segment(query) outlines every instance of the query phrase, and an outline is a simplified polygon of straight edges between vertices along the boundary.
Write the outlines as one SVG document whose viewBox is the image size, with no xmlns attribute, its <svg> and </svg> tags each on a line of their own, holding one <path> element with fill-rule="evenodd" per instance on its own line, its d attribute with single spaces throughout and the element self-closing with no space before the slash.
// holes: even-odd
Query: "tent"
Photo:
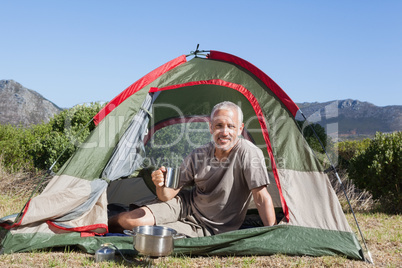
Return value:
<svg viewBox="0 0 402 268">
<path fill-rule="evenodd" d="M 108 204 L 141 204 L 156 198 L 149 179 L 149 171 L 151 166 L 176 164 L 185 155 L 204 141 L 208 142 L 207 119 L 212 108 L 216 103 L 227 100 L 237 104 L 243 109 L 245 128 L 242 136 L 250 140 L 263 150 L 271 182 L 269 189 L 281 223 L 272 227 L 261 227 L 248 224 L 246 228 L 209 237 L 175 239 L 175 253 L 196 255 L 265 255 L 276 254 L 321 256 L 339 254 L 355 259 L 364 259 L 362 248 L 347 221 L 322 165 L 303 137 L 295 119 L 299 108 L 273 80 L 252 64 L 234 55 L 216 51 L 205 51 L 208 55 L 202 55 L 197 49 L 192 60 L 186 60 L 191 55 L 182 55 L 155 69 L 134 83 L 109 102 L 93 119 L 97 126 L 85 141 L 52 179 L 41 194 L 31 199 L 20 214 L 2 218 L 2 226 L 10 230 L 2 242 L 3 253 L 21 252 L 56 246 L 76 245 L 91 254 L 105 242 L 110 242 L 123 250 L 133 250 L 131 237 L 108 235 Z M 253 209 L 251 205 L 249 220 L 253 218 Z"/>
</svg>

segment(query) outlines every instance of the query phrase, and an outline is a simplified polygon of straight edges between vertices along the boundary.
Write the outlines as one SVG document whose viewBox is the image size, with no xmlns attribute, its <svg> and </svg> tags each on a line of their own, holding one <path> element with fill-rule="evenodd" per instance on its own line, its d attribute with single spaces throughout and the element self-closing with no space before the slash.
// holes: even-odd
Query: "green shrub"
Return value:
<svg viewBox="0 0 402 268">
<path fill-rule="evenodd" d="M 16 170 L 23 169 L 27 170 L 36 169 L 49 169 L 52 164 L 58 159 L 58 160 L 53 170 L 56 171 L 73 154 L 76 148 L 89 134 L 93 130 L 95 126 L 91 120 L 99 111 L 103 106 L 98 103 L 93 103 L 89 105 L 78 105 L 70 109 L 65 110 L 53 117 L 49 123 L 45 123 L 28 127 L 16 127 L 9 125 L 0 125 L 0 140 L 1 156 L 4 167 L 11 172 Z"/>
<path fill-rule="evenodd" d="M 168 166 L 177 166 L 181 164 L 184 158 L 196 148 L 210 142 L 211 136 L 208 123 L 204 122 L 193 122 L 191 123 L 171 125 L 163 128 L 155 132 L 150 141 L 145 146 L 146 157 L 145 166 L 159 166 L 163 165 Z"/>
<path fill-rule="evenodd" d="M 356 155 L 350 159 L 349 176 L 360 189 L 366 189 L 372 194 L 374 199 L 379 200 L 381 205 L 379 209 L 385 212 L 398 213 L 402 213 L 402 195 L 401 191 L 402 177 L 402 132 L 395 132 L 397 133 L 387 134 L 377 133 L 373 139 L 365 150 L 358 151 Z"/>
<path fill-rule="evenodd" d="M 336 143 L 338 152 L 339 160 L 339 166 L 342 168 L 348 169 L 350 160 L 355 156 L 357 152 L 365 150 L 369 145 L 371 140 L 372 139 L 366 139 L 358 141 L 344 141 Z"/>
<path fill-rule="evenodd" d="M 79 144 L 84 141 L 91 131 L 95 128 L 95 124 L 91 120 L 99 111 L 103 107 L 98 103 L 93 103 L 89 105 L 77 105 L 70 109 L 63 111 L 52 118 L 48 124 L 50 128 L 50 131 L 34 141 L 31 152 L 35 167 L 41 169 L 48 169 L 57 160 L 53 170 L 56 171 L 70 158 Z"/>
<path fill-rule="evenodd" d="M 27 141 L 31 139 L 29 130 L 21 127 L 16 127 L 9 125 L 0 125 L 0 140 L 1 156 L 1 160 L 5 169 L 11 172 L 22 169 L 29 169 L 33 168 L 33 164 L 27 149 L 26 146 L 28 142 Z"/>
<path fill-rule="evenodd" d="M 321 145 L 319 141 L 319 140 L 320 140 L 325 149 L 326 147 L 327 149 L 327 135 L 324 127 L 323 127 L 317 123 L 310 123 L 306 121 L 296 121 L 299 126 L 300 130 L 302 133 L 307 142 L 313 150 L 320 153 L 324 153 L 324 150 Z M 318 137 L 320 139 L 318 140 L 315 134 L 314 135 L 314 130 Z"/>
</svg>

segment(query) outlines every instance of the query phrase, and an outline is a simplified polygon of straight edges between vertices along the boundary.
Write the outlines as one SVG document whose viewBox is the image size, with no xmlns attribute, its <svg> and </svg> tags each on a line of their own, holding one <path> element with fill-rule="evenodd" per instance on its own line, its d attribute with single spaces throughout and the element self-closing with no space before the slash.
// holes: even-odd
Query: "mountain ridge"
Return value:
<svg viewBox="0 0 402 268">
<path fill-rule="evenodd" d="M 306 102 L 302 103 L 298 103 L 299 108 L 305 115 L 309 121 L 320 124 L 325 127 L 336 124 L 338 128 L 330 132 L 327 128 L 327 133 L 341 137 L 351 138 L 362 137 L 370 137 L 374 136 L 376 132 L 383 132 L 385 133 L 397 131 L 402 131 L 402 105 L 377 106 L 369 102 L 350 99 L 343 100 L 337 100 L 320 103 L 316 102 L 310 103 Z"/>
<path fill-rule="evenodd" d="M 336 100 L 324 102 L 308 102 L 296 103 L 310 123 L 317 123 L 325 127 L 328 134 L 332 137 L 343 139 L 349 139 L 369 137 L 373 137 L 377 131 L 386 132 L 402 131 L 402 105 L 377 106 L 368 102 L 350 99 Z M 49 121 L 51 117 L 63 110 L 40 94 L 33 90 L 25 88 L 19 83 L 13 80 L 0 80 L 0 124 L 10 124 L 16 126 L 27 126 Z M 296 117 L 297 120 L 303 120 L 299 113 Z"/>
<path fill-rule="evenodd" d="M 36 91 L 26 88 L 19 83 L 13 80 L 0 80 L 0 124 L 10 124 L 16 126 L 28 126 L 44 122 L 48 122 L 55 114 L 59 113 L 62 109 L 55 104 L 44 97 Z"/>
</svg>

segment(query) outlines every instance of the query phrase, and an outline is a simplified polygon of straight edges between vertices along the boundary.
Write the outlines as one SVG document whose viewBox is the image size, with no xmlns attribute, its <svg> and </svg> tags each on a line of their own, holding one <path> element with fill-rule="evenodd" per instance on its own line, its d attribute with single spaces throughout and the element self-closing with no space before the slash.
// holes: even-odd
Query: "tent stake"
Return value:
<svg viewBox="0 0 402 268">
<path fill-rule="evenodd" d="M 333 164 L 332 160 L 328 154 L 323 144 L 315 130 L 312 125 L 313 124 L 309 124 L 310 127 L 314 134 L 316 138 L 319 142 L 327 157 L 330 163 L 331 167 L 334 172 L 337 179 L 340 184 L 344 194 L 346 198 L 350 209 L 352 213 L 357 227 L 365 247 L 368 255 L 369 259 L 365 258 L 364 254 L 362 251 L 363 257 L 368 263 L 374 264 L 371 254 L 366 243 L 365 239 L 361 230 L 355 214 L 349 199 L 347 195 L 345 187 L 341 180 L 339 175 L 334 165 Z M 307 118 L 301 110 L 299 110 L 304 119 L 308 122 Z"/>
</svg>

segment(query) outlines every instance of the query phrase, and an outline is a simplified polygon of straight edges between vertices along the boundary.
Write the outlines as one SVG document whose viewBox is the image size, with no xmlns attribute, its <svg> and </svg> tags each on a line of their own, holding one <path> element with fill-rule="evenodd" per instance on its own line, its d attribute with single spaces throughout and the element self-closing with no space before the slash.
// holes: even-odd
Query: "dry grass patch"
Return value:
<svg viewBox="0 0 402 268">
<path fill-rule="evenodd" d="M 172 256 L 160 258 L 148 262 L 146 258 L 139 256 L 126 256 L 132 263 L 125 262 L 118 254 L 115 262 L 109 262 L 95 263 L 93 255 L 84 253 L 78 249 L 65 248 L 12 254 L 0 255 L 0 261 L 1 267 L 142 267 L 150 265 L 157 267 L 374 267 L 362 261 L 351 260 L 341 256 L 312 257 L 308 256 L 288 256 L 280 254 L 269 256 L 247 256 L 243 257 L 229 256 L 224 257 L 216 256 L 204 257 Z M 368 212 L 373 203 L 364 199 L 361 191 L 348 187 L 351 198 L 359 224 L 365 236 L 367 244 L 372 254 L 376 267 L 402 267 L 402 233 L 401 228 L 402 216 Z M 34 188 L 42 178 L 42 174 L 31 174 L 20 172 L 12 175 L 7 173 L 0 166 L 0 217 L 19 212 Z M 352 214 L 347 212 L 346 216 L 357 237 L 360 239 Z M 47 177 L 40 188 L 44 187 L 48 180 Z"/>
<path fill-rule="evenodd" d="M 348 201 L 349 200 L 351 206 L 354 212 L 367 212 L 372 210 L 376 204 L 376 203 L 373 199 L 371 194 L 367 191 L 358 189 L 349 179 L 346 170 L 342 169 L 343 170 L 338 170 L 338 174 L 341 179 L 343 187 L 341 185 L 333 172 L 329 174 L 330 181 L 335 191 L 343 210 L 345 213 L 350 212 L 350 207 Z M 348 198 L 348 200 L 345 196 L 345 191 Z"/>
<path fill-rule="evenodd" d="M 224 257 L 217 256 L 205 257 L 172 256 L 158 258 L 150 261 L 141 256 L 127 257 L 132 263 L 125 262 L 119 256 L 115 262 L 106 262 L 96 263 L 92 255 L 80 252 L 62 252 L 41 251 L 29 253 L 20 253 L 5 255 L 0 255 L 0 263 L 2 263 L 2 267 L 142 267 L 150 265 L 154 267 L 374 267 L 362 261 L 350 260 L 340 256 L 331 257 L 327 256 L 323 257 L 297 256 L 274 255 L 272 256 L 254 256 L 236 257 L 232 256 Z M 396 267 L 396 264 L 388 266 L 377 266 L 380 267 Z"/>
<path fill-rule="evenodd" d="M 48 176 L 43 172 L 29 172 L 19 171 L 12 174 L 8 173 L 0 163 L 0 217 L 2 217 L 16 213 L 19 213 L 33 191 L 36 189 L 36 195 L 41 192 L 50 180 L 50 176 Z"/>
<path fill-rule="evenodd" d="M 402 221 L 402 215 L 390 215 L 382 213 L 357 213 L 356 217 L 363 232 L 368 247 L 371 252 L 375 265 L 379 267 L 402 267 L 402 229 L 401 225 Z M 346 214 L 347 218 L 352 228 L 357 235 L 357 229 L 352 214 Z"/>
</svg>

